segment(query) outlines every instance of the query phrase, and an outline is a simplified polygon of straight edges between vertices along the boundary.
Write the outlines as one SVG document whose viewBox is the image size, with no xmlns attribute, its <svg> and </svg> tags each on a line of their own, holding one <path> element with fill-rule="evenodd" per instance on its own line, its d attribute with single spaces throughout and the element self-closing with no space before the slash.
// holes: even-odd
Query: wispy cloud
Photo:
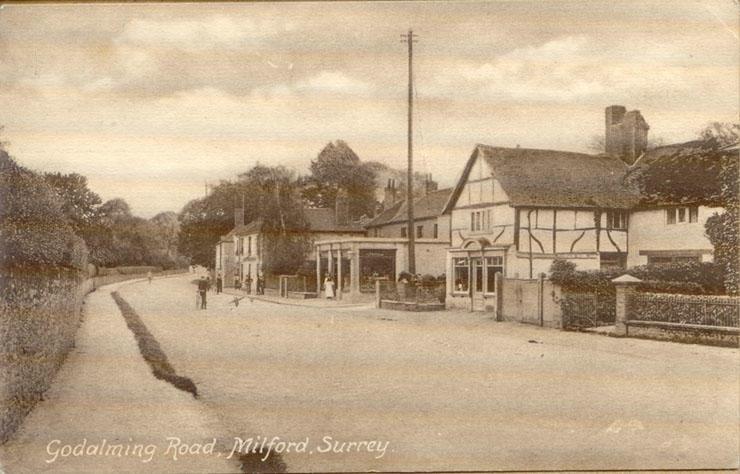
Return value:
<svg viewBox="0 0 740 474">
<path fill-rule="evenodd" d="M 282 24 L 271 21 L 254 21 L 247 19 L 242 19 L 237 22 L 232 18 L 222 15 L 214 15 L 203 19 L 193 20 L 168 20 L 134 19 L 127 24 L 118 40 L 122 44 L 143 46 L 159 48 L 171 48 L 194 52 L 217 48 L 237 49 L 249 45 L 256 45 L 266 38 L 292 28 L 288 22 Z"/>
<path fill-rule="evenodd" d="M 438 77 L 430 92 L 438 94 L 449 94 L 456 90 L 495 99 L 553 102 L 564 102 L 598 97 L 606 94 L 619 95 L 628 90 L 632 95 L 639 95 L 658 88 L 673 90 L 684 90 L 690 87 L 686 68 L 674 63 L 670 45 L 661 45 L 657 54 L 655 48 L 642 45 L 613 45 L 607 48 L 590 37 L 582 35 L 560 37 L 539 45 L 518 48 L 483 63 L 465 62 L 448 69 Z M 619 46 L 630 53 L 625 57 L 620 57 Z M 662 63 L 657 62 L 657 55 L 661 55 Z"/>
</svg>

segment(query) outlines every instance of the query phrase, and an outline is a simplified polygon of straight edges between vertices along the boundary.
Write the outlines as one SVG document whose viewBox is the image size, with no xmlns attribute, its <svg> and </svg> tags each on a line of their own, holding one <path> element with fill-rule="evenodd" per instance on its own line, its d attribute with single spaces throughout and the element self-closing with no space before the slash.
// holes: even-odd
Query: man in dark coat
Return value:
<svg viewBox="0 0 740 474">
<path fill-rule="evenodd" d="M 209 285 L 207 281 L 205 276 L 202 276 L 198 283 L 198 290 L 200 298 L 201 304 L 201 309 L 206 309 L 207 306 L 206 297 Z"/>
</svg>

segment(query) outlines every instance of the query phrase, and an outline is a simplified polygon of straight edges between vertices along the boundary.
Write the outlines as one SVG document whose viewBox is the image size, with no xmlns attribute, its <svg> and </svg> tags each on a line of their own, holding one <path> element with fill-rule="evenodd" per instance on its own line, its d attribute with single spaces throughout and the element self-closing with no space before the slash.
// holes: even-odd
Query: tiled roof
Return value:
<svg viewBox="0 0 740 474">
<path fill-rule="evenodd" d="M 335 210 L 330 208 L 308 208 L 304 210 L 306 218 L 312 231 L 319 232 L 364 232 L 363 226 L 357 223 L 350 222 L 344 225 L 340 225 L 336 223 L 336 219 Z"/>
<path fill-rule="evenodd" d="M 246 224 L 239 226 L 235 227 L 230 233 L 230 235 L 243 235 L 252 234 L 260 231 L 263 225 L 263 221 L 260 217 Z"/>
<path fill-rule="evenodd" d="M 452 188 L 439 190 L 433 191 L 424 196 L 414 199 L 414 220 L 421 220 L 436 217 L 441 215 L 448 200 L 452 192 Z M 407 222 L 407 211 L 406 200 L 395 203 L 367 224 L 366 227 L 370 228 L 395 223 Z"/>
<path fill-rule="evenodd" d="M 618 158 L 607 156 L 548 150 L 520 148 L 507 148 L 478 145 L 471 156 L 462 175 L 444 211 L 450 211 L 460 193 L 475 160 L 479 157 L 487 164 L 492 174 L 498 181 L 510 199 L 512 206 L 629 208 L 638 202 L 637 190 L 625 184 L 624 179 L 628 166 Z"/>
</svg>

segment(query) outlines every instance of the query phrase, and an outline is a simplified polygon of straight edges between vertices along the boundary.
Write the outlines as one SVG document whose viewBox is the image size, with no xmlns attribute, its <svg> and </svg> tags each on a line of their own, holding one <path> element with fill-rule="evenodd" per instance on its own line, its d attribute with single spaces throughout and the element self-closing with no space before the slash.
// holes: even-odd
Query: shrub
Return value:
<svg viewBox="0 0 740 474">
<path fill-rule="evenodd" d="M 41 176 L 18 165 L 4 150 L 0 149 L 0 240 L 2 248 L 0 255 L 0 267 L 35 266 L 52 266 L 73 267 L 81 270 L 86 269 L 87 259 L 87 248 L 83 240 L 74 233 L 61 209 L 58 197 Z"/>
<path fill-rule="evenodd" d="M 421 278 L 421 283 L 425 285 L 431 285 L 437 282 L 437 278 L 430 274 L 423 274 Z"/>
<path fill-rule="evenodd" d="M 662 293 L 696 295 L 705 294 L 704 290 L 701 285 L 691 282 L 652 281 L 644 281 L 637 285 L 637 290 L 643 292 Z"/>
<path fill-rule="evenodd" d="M 398 277 L 398 281 L 401 281 L 405 279 L 408 283 L 409 282 L 412 280 L 413 276 L 412 274 L 406 271 L 401 271 L 403 272 L 400 272 Z"/>
<path fill-rule="evenodd" d="M 611 280 L 625 273 L 644 281 L 643 287 L 657 288 L 659 292 L 674 292 L 690 294 L 724 294 L 724 271 L 720 265 L 708 262 L 692 262 L 646 265 L 634 267 L 626 271 L 618 269 L 613 269 L 601 271 L 581 271 L 575 270 L 575 265 L 571 262 L 556 259 L 551 266 L 550 273 L 550 280 L 559 285 L 565 290 L 575 292 L 614 293 L 614 287 Z"/>
<path fill-rule="evenodd" d="M 684 263 L 661 264 L 647 265 L 639 266 L 629 269 L 627 273 L 644 281 L 652 281 L 694 284 L 700 286 L 702 294 L 725 294 L 724 279 L 724 271 L 721 265 L 709 262 L 682 262 Z M 691 294 L 698 294 L 691 290 Z M 677 285 L 675 289 L 680 289 Z"/>
</svg>

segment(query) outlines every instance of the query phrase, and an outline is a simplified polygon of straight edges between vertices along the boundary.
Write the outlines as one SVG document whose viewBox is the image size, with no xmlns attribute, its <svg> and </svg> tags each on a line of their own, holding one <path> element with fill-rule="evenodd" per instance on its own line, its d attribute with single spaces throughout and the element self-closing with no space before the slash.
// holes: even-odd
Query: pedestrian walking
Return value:
<svg viewBox="0 0 740 474">
<path fill-rule="evenodd" d="M 207 280 L 205 276 L 202 276 L 198 283 L 198 291 L 200 298 L 200 309 L 207 309 L 207 293 L 209 285 Z"/>
<path fill-rule="evenodd" d="M 151 271 L 148 271 L 147 274 L 148 283 L 151 284 L 152 280 L 152 275 Z"/>
<path fill-rule="evenodd" d="M 217 275 L 216 282 L 216 293 L 219 294 L 222 292 L 223 288 L 223 278 L 221 274 L 220 273 Z"/>
</svg>

